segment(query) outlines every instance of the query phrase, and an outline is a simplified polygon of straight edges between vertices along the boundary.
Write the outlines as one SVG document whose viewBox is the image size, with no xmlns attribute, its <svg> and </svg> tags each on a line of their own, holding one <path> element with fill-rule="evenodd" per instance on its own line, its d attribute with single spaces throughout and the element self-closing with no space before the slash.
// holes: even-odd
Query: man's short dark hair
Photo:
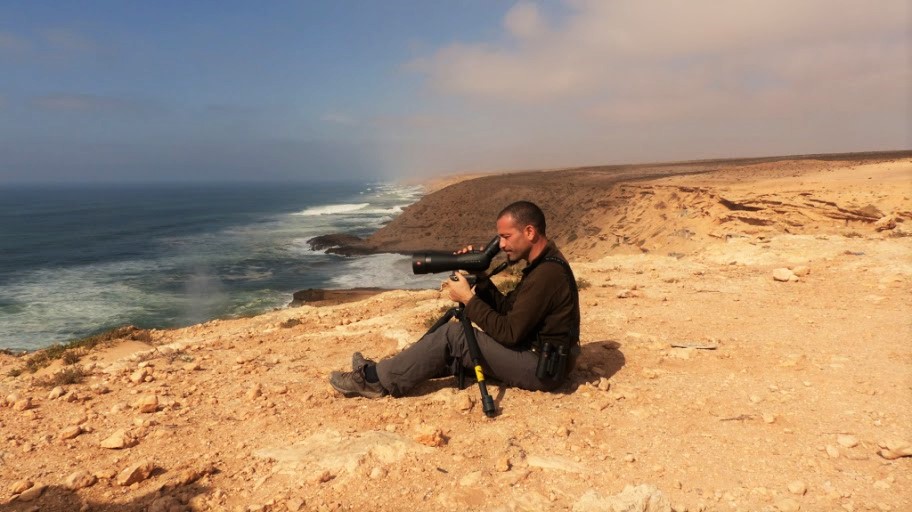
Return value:
<svg viewBox="0 0 912 512">
<path fill-rule="evenodd" d="M 506 215 L 510 214 L 521 229 L 528 225 L 532 225 L 540 235 L 546 236 L 546 223 L 544 214 L 538 206 L 529 201 L 517 201 L 504 208 L 498 215 L 498 219 Z"/>
</svg>

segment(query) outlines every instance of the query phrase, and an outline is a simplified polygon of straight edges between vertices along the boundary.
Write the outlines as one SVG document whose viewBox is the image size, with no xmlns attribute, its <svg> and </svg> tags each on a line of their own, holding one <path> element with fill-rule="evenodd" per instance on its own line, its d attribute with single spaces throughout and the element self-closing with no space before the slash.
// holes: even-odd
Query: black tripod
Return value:
<svg viewBox="0 0 912 512">
<path fill-rule="evenodd" d="M 483 411 L 487 417 L 495 417 L 496 409 L 493 399 L 487 391 L 484 374 L 481 365 L 481 353 L 470 321 L 464 314 L 465 307 L 464 303 L 458 303 L 457 307 L 449 309 L 428 331 L 426 335 L 431 333 L 448 322 L 455 317 L 463 327 L 481 397 Z M 494 276 L 512 264 L 510 261 L 504 261 L 488 274 L 487 278 Z M 456 372 L 457 384 L 460 389 L 464 389 L 464 373 L 460 364 Z M 466 278 L 472 287 L 475 283 L 475 276 L 469 274 Z M 456 280 L 455 273 L 450 279 Z"/>
<path fill-rule="evenodd" d="M 464 314 L 464 303 L 458 303 L 458 306 L 450 309 L 428 330 L 427 335 L 449 322 L 454 316 L 463 327 L 470 354 L 481 396 L 483 412 L 489 417 L 494 417 L 496 414 L 496 408 L 493 399 L 487 390 L 485 379 L 481 365 L 481 355 L 471 322 Z M 457 370 L 457 378 L 459 389 L 464 389 L 464 375 L 460 365 Z"/>
</svg>

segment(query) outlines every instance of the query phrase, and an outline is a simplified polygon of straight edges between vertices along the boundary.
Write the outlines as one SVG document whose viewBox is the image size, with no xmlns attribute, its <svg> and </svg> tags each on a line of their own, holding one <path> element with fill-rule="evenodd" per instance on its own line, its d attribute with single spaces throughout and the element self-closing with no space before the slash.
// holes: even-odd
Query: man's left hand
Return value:
<svg viewBox="0 0 912 512">
<path fill-rule="evenodd" d="M 456 280 L 449 279 L 444 283 L 449 293 L 451 300 L 464 304 L 467 304 L 470 299 L 475 295 L 465 277 L 461 273 L 455 272 Z"/>
</svg>

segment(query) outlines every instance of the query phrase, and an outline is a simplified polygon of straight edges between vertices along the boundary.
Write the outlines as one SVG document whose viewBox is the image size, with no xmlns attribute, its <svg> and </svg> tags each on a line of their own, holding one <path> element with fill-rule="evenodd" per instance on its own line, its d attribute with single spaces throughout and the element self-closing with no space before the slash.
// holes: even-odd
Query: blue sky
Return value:
<svg viewBox="0 0 912 512">
<path fill-rule="evenodd" d="M 910 90 L 910 11 L 906 2 L 884 1 L 867 3 L 813 0 L 802 2 L 622 2 L 607 0 L 569 0 L 565 2 L 463 1 L 297 2 L 0 2 L 0 182 L 82 182 L 302 180 L 374 177 L 401 178 L 465 171 L 551 167 L 735 156 L 910 148 Z"/>
</svg>

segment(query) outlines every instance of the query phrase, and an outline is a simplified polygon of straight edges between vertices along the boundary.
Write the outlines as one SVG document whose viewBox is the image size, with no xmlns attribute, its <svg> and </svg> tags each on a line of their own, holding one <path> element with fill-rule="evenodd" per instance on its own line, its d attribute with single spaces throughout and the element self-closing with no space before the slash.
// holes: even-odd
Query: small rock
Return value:
<svg viewBox="0 0 912 512">
<path fill-rule="evenodd" d="M 499 472 L 506 472 L 510 470 L 512 466 L 510 460 L 508 456 L 504 456 L 499 458 L 495 465 L 495 470 Z"/>
<path fill-rule="evenodd" d="M 155 469 L 155 465 L 147 460 L 142 462 L 139 462 L 127 467 L 118 474 L 115 481 L 119 486 L 128 486 L 145 480 L 149 478 Z"/>
<path fill-rule="evenodd" d="M 447 444 L 448 440 L 441 429 L 424 425 L 419 430 L 419 434 L 415 439 L 418 443 L 432 447 L 440 447 Z"/>
<path fill-rule="evenodd" d="M 776 420 L 776 416 L 770 413 L 764 413 L 762 416 L 763 421 L 768 424 L 773 424 Z"/>
<path fill-rule="evenodd" d="M 318 472 L 312 477 L 312 482 L 316 484 L 320 484 L 328 482 L 334 479 L 336 475 L 327 470 L 323 470 L 325 471 Z"/>
<path fill-rule="evenodd" d="M 101 442 L 100 446 L 109 449 L 120 449 L 129 447 L 135 445 L 135 439 L 131 434 L 124 430 L 118 430 L 106 439 Z"/>
<path fill-rule="evenodd" d="M 199 363 L 195 361 L 187 363 L 184 366 L 184 370 L 190 372 L 197 371 L 201 369 L 201 367 Z"/>
<path fill-rule="evenodd" d="M 132 373 L 129 378 L 130 381 L 137 384 L 144 382 L 147 376 L 149 376 L 148 370 L 145 368 L 140 368 Z"/>
<path fill-rule="evenodd" d="M 875 222 L 874 227 L 876 231 L 893 230 L 896 226 L 896 217 L 892 215 L 888 215 L 881 218 Z"/>
<path fill-rule="evenodd" d="M 805 266 L 797 266 L 791 269 L 791 270 L 793 274 L 799 277 L 803 277 L 809 275 L 811 271 L 809 267 Z"/>
<path fill-rule="evenodd" d="M 21 398 L 13 403 L 13 410 L 18 411 L 25 411 L 33 407 L 30 396 L 25 398 Z"/>
<path fill-rule="evenodd" d="M 601 496 L 595 491 L 590 489 L 573 505 L 572 512 L 630 511 L 643 512 L 672 512 L 672 505 L 662 492 L 652 485 L 642 484 L 637 486 L 627 485 L 621 493 L 606 498 Z"/>
<path fill-rule="evenodd" d="M 80 469 L 71 474 L 66 478 L 65 483 L 66 487 L 72 490 L 76 490 L 88 487 L 94 485 L 97 481 L 96 477 L 84 470 Z"/>
<path fill-rule="evenodd" d="M 369 475 L 369 478 L 374 479 L 374 480 L 379 479 L 385 476 L 386 475 L 386 471 L 382 468 L 378 466 L 377 467 L 373 467 Z"/>
<path fill-rule="evenodd" d="M 59 386 L 53 388 L 49 394 L 48 397 L 49 400 L 54 400 L 64 395 L 65 391 L 63 387 Z"/>
<path fill-rule="evenodd" d="M 107 469 L 100 469 L 93 472 L 93 474 L 96 478 L 101 479 L 110 480 L 114 478 L 118 473 L 114 470 L 109 468 Z"/>
<path fill-rule="evenodd" d="M 750 395 L 749 397 L 749 401 L 754 404 L 762 402 L 763 398 L 758 395 Z"/>
<path fill-rule="evenodd" d="M 475 405 L 476 401 L 472 396 L 464 392 L 462 398 L 457 403 L 458 410 L 462 411 L 467 412 L 471 411 Z"/>
<path fill-rule="evenodd" d="M 74 425 L 66 428 L 61 431 L 59 435 L 59 439 L 66 440 L 73 439 L 78 436 L 83 432 L 82 428 L 78 425 Z"/>
<path fill-rule="evenodd" d="M 773 271 L 773 279 L 777 281 L 783 282 L 787 282 L 792 280 L 792 278 L 797 277 L 790 269 L 786 268 L 778 268 Z"/>
<path fill-rule="evenodd" d="M 19 501 L 28 502 L 32 501 L 39 498 L 47 488 L 47 485 L 41 484 L 36 484 L 19 494 L 17 498 Z"/>
<path fill-rule="evenodd" d="M 852 448 L 858 445 L 859 443 L 858 439 L 851 435 L 843 434 L 837 435 L 837 440 L 838 444 L 846 448 Z"/>
<path fill-rule="evenodd" d="M 9 490 L 11 494 L 19 494 L 27 490 L 33 486 L 33 482 L 26 480 L 19 480 L 10 485 Z"/>
<path fill-rule="evenodd" d="M 142 413 L 153 413 L 157 411 L 159 406 L 159 403 L 157 395 L 148 395 L 144 396 L 134 404 L 134 408 L 138 409 Z"/>
<path fill-rule="evenodd" d="M 839 449 L 832 445 L 826 445 L 825 450 L 828 455 L 832 458 L 838 458 L 840 455 Z"/>
<path fill-rule="evenodd" d="M 805 483 L 801 481 L 797 480 L 789 483 L 788 488 L 789 492 L 796 495 L 803 495 L 807 492 L 807 488 Z"/>
<path fill-rule="evenodd" d="M 903 457 L 908 457 L 912 456 L 912 445 L 909 441 L 889 440 L 879 443 L 879 445 L 882 449 L 877 453 L 882 457 L 889 460 L 894 460 Z"/>
<path fill-rule="evenodd" d="M 636 461 L 636 459 L 634 455 L 627 453 L 624 457 L 624 461 L 630 463 L 632 463 Z"/>
<path fill-rule="evenodd" d="M 247 391 L 245 396 L 249 400 L 253 400 L 261 396 L 262 396 L 262 386 L 258 383 L 256 383 Z"/>
<path fill-rule="evenodd" d="M 635 298 L 639 296 L 639 294 L 634 290 L 630 289 L 626 289 L 621 291 L 616 294 L 617 298 L 622 298 L 620 299 L 629 298 Z"/>
<path fill-rule="evenodd" d="M 874 481 L 873 488 L 881 490 L 885 490 L 890 489 L 891 485 L 888 481 L 884 480 L 879 480 L 875 482 Z"/>
<path fill-rule="evenodd" d="M 603 377 L 600 377 L 598 385 L 598 389 L 602 391 L 608 391 L 610 388 L 610 382 L 607 378 Z"/>
<path fill-rule="evenodd" d="M 75 391 L 71 391 L 62 396 L 63 400 L 69 403 L 73 403 L 78 401 L 81 399 Z"/>
</svg>

